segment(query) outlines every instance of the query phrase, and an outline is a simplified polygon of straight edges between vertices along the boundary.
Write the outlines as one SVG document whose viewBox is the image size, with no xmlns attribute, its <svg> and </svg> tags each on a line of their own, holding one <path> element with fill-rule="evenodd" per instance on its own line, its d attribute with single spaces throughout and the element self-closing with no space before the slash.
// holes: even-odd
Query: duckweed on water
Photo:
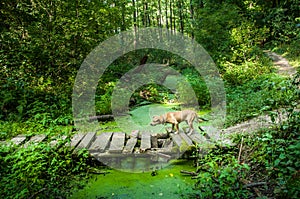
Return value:
<svg viewBox="0 0 300 199">
<path fill-rule="evenodd" d="M 137 173 L 130 173 L 113 170 L 109 170 L 109 173 L 105 175 L 98 175 L 91 178 L 85 188 L 73 194 L 69 199 L 92 198 L 150 198 L 186 198 L 193 193 L 194 182 L 191 177 L 180 174 L 180 170 L 186 170 L 193 171 L 194 169 L 192 161 L 180 160 L 173 161 L 173 163 L 161 170 L 157 170 L 154 175 L 153 172 Z"/>
</svg>

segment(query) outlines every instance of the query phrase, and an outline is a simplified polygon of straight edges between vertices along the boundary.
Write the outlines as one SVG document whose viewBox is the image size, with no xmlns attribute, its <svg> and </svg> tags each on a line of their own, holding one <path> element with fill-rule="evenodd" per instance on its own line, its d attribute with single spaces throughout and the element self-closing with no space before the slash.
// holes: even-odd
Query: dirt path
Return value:
<svg viewBox="0 0 300 199">
<path fill-rule="evenodd" d="M 273 61 L 274 66 L 278 69 L 277 73 L 284 76 L 291 76 L 295 74 L 296 74 L 296 69 L 290 65 L 287 59 L 283 57 L 282 56 L 270 51 L 264 51 Z"/>
<path fill-rule="evenodd" d="M 227 128 L 223 130 L 222 129 L 222 133 L 227 134 L 229 134 L 237 132 L 246 132 L 250 133 L 251 132 L 255 132 L 261 129 L 270 127 L 276 123 L 278 124 L 279 123 L 287 118 L 287 115 L 283 113 L 281 112 L 283 111 L 279 111 L 277 112 L 278 116 L 274 122 L 272 122 L 272 120 L 270 116 L 268 115 L 264 115 L 256 117 L 246 121 Z"/>
<path fill-rule="evenodd" d="M 272 118 L 268 115 L 263 115 L 251 119 L 247 121 L 240 123 L 222 130 L 222 133 L 227 134 L 228 134 L 236 132 L 253 132 L 258 131 L 258 130 L 263 128 L 267 128 L 273 125 L 274 124 L 271 119 Z M 296 69 L 289 64 L 288 60 L 283 57 L 282 56 L 270 51 L 265 51 L 265 52 L 273 61 L 274 66 L 278 69 L 277 73 L 281 75 L 286 76 L 292 77 L 296 72 Z M 283 120 L 286 119 L 286 114 L 282 113 L 282 111 L 278 110 L 280 111 L 277 111 L 279 118 L 278 116 L 275 122 L 275 123 L 279 123 Z"/>
</svg>

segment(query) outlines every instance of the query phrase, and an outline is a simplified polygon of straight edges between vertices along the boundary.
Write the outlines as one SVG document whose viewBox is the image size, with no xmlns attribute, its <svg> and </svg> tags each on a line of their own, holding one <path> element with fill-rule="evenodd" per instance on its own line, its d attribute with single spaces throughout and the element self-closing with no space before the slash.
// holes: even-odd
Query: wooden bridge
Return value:
<svg viewBox="0 0 300 199">
<path fill-rule="evenodd" d="M 56 138 L 47 138 L 47 136 L 42 134 L 29 137 L 22 135 L 17 136 L 11 139 L 10 144 L 26 147 L 32 144 L 36 144 L 40 142 L 48 142 L 53 148 L 63 141 L 67 139 L 64 147 L 68 147 L 75 152 L 81 149 L 87 149 L 92 157 L 104 164 L 112 167 L 121 169 L 125 167 L 130 169 L 135 168 L 138 163 L 140 167 L 147 170 L 143 164 L 137 161 L 141 160 L 146 161 L 148 166 L 154 163 L 157 165 L 163 166 L 168 163 L 169 160 L 179 158 L 191 147 L 197 145 L 207 146 L 213 140 L 220 140 L 220 133 L 211 127 L 205 127 L 207 134 L 206 137 L 196 131 L 191 134 L 187 134 L 181 131 L 176 134 L 172 133 L 152 134 L 146 131 L 142 132 L 137 130 L 127 134 L 123 132 L 104 132 L 98 135 L 96 132 L 82 133 L 77 133 L 71 137 L 63 136 Z M 123 166 L 125 161 L 127 166 Z"/>
</svg>

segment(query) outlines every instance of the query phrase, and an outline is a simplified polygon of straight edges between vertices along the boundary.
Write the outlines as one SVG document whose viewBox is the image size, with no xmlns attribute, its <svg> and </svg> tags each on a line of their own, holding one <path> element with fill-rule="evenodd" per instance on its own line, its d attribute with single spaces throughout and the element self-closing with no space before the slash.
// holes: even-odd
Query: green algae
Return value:
<svg viewBox="0 0 300 199">
<path fill-rule="evenodd" d="M 171 164 L 167 163 L 163 167 L 159 167 L 154 164 L 150 164 L 146 161 L 136 161 L 134 164 L 135 169 L 130 172 L 132 161 L 128 158 L 127 161 L 123 161 L 122 168 L 128 169 L 127 172 L 114 169 L 108 170 L 110 172 L 105 175 L 94 175 L 88 182 L 84 189 L 74 192 L 70 199 L 93 198 L 120 198 L 124 199 L 139 198 L 143 199 L 146 198 L 189 198 L 195 191 L 193 189 L 195 181 L 191 180 L 191 176 L 187 176 L 180 173 L 180 170 L 194 171 L 193 162 L 185 160 L 174 160 Z M 141 106 L 130 111 L 130 119 L 136 124 L 142 127 L 143 130 L 147 130 L 151 132 L 164 132 L 167 126 L 161 125 L 154 127 L 150 126 L 151 119 L 153 115 L 160 115 L 166 112 L 178 109 L 179 105 L 177 104 L 153 104 L 149 105 Z M 100 132 L 116 132 L 123 131 L 122 127 L 116 121 L 100 122 Z M 137 168 L 144 168 L 147 172 L 134 172 Z M 152 168 L 161 168 L 155 172 L 154 177 L 151 172 Z M 201 111 L 199 115 L 204 115 L 209 114 L 210 111 Z M 128 118 L 124 117 L 124 124 L 128 124 Z M 182 123 L 180 128 L 187 128 L 186 124 Z"/>
<path fill-rule="evenodd" d="M 164 125 L 150 126 L 151 119 L 155 115 L 161 115 L 167 112 L 178 110 L 181 105 L 175 103 L 171 104 L 151 104 L 137 107 L 130 111 L 130 115 L 126 116 L 118 117 L 117 121 L 100 122 L 100 132 L 115 132 L 126 131 L 126 133 L 130 133 L 133 130 L 138 130 L 143 131 L 147 130 L 151 132 L 158 133 L 165 132 L 167 127 L 171 128 L 171 125 Z M 210 112 L 210 110 L 202 110 L 198 115 L 208 115 Z M 185 129 L 189 126 L 184 122 L 180 124 L 180 128 Z M 209 122 L 201 123 L 201 125 L 210 125 L 212 121 L 207 121 Z"/>
<path fill-rule="evenodd" d="M 123 172 L 116 170 L 107 170 L 110 172 L 105 175 L 96 175 L 91 178 L 85 188 L 74 193 L 69 199 L 90 198 L 120 198 L 124 199 L 135 198 L 147 198 L 151 199 L 162 198 L 188 198 L 191 194 L 195 193 L 194 186 L 194 182 L 191 177 L 180 173 L 180 170 L 194 171 L 193 163 L 191 161 L 183 160 L 177 160 L 163 169 L 154 172 L 134 173 Z"/>
</svg>

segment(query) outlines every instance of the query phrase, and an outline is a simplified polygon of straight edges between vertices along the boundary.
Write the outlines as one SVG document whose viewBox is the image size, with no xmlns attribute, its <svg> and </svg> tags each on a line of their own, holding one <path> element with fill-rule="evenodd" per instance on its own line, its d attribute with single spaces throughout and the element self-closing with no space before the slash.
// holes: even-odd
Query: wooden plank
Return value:
<svg viewBox="0 0 300 199">
<path fill-rule="evenodd" d="M 158 148 L 158 139 L 156 135 L 154 137 L 152 134 L 151 139 L 151 144 L 152 148 Z"/>
<path fill-rule="evenodd" d="M 193 144 L 192 140 L 184 133 L 182 132 L 178 134 L 181 136 L 188 146 L 194 145 Z"/>
<path fill-rule="evenodd" d="M 191 139 L 191 140 L 197 144 L 199 144 L 207 142 L 206 138 L 202 135 L 196 132 L 194 133 L 189 136 Z"/>
<path fill-rule="evenodd" d="M 162 152 L 164 152 L 168 153 L 172 152 L 173 145 L 173 141 L 169 139 L 166 139 L 162 147 Z"/>
<path fill-rule="evenodd" d="M 66 146 L 68 146 L 72 148 L 75 148 L 83 138 L 85 135 L 86 134 L 80 133 L 79 134 L 75 134 L 71 139 L 69 143 L 66 143 Z"/>
<path fill-rule="evenodd" d="M 40 135 L 36 135 L 30 138 L 30 140 L 24 144 L 24 148 L 26 148 L 31 144 L 36 144 L 43 141 L 46 137 L 46 135 L 42 134 L 38 134 Z"/>
<path fill-rule="evenodd" d="M 87 149 L 95 139 L 96 133 L 97 132 L 88 132 L 80 142 L 76 148 L 76 150 L 82 149 L 85 148 Z"/>
<path fill-rule="evenodd" d="M 149 132 L 142 132 L 141 137 L 141 144 L 140 148 L 143 152 L 144 151 L 147 149 L 151 149 L 151 133 Z"/>
<path fill-rule="evenodd" d="M 132 153 L 135 146 L 137 142 L 137 138 L 130 138 L 127 142 L 123 150 L 123 153 Z"/>
<path fill-rule="evenodd" d="M 179 147 L 182 145 L 183 141 L 182 137 L 178 134 L 171 134 L 171 137 L 174 143 Z"/>
<path fill-rule="evenodd" d="M 114 133 L 112 139 L 111 143 L 110 144 L 109 150 L 108 151 L 112 153 L 121 153 L 123 149 L 125 141 L 125 133 L 121 132 L 117 133 Z"/>
<path fill-rule="evenodd" d="M 98 135 L 97 135 L 95 140 L 91 145 L 89 148 L 89 150 L 91 153 L 100 152 L 100 153 L 104 152 L 107 148 L 108 146 L 113 133 L 111 132 L 105 132 Z"/>
<path fill-rule="evenodd" d="M 203 128 L 206 134 L 203 135 L 207 138 L 205 139 L 216 141 L 221 140 L 221 138 L 220 131 L 216 128 L 215 128 L 212 126 L 205 126 L 201 127 Z"/>
<path fill-rule="evenodd" d="M 130 137 L 135 138 L 140 138 L 140 134 L 139 130 L 133 130 L 130 135 Z"/>
<path fill-rule="evenodd" d="M 26 139 L 26 136 L 24 135 L 19 135 L 15 137 L 10 140 L 11 143 L 18 146 L 19 145 L 23 143 Z"/>
</svg>

